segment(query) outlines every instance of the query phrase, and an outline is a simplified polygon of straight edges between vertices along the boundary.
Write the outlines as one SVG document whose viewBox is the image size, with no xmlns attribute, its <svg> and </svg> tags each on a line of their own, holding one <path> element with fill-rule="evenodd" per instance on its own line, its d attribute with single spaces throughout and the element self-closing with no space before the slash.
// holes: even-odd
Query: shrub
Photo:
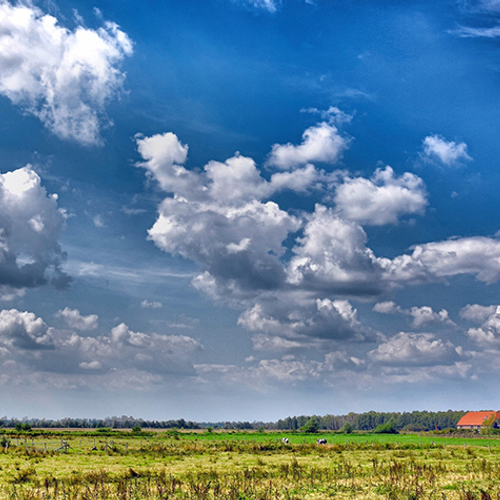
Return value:
<svg viewBox="0 0 500 500">
<path fill-rule="evenodd" d="M 397 434 L 398 432 L 396 428 L 395 424 L 393 421 L 389 421 L 388 423 L 382 424 L 379 425 L 375 428 L 374 433 L 378 433 L 385 434 L 383 433 L 390 434 Z"/>
<path fill-rule="evenodd" d="M 353 432 L 354 429 L 352 424 L 349 422 L 345 422 L 343 426 L 340 430 L 343 433 L 349 434 Z"/>
<path fill-rule="evenodd" d="M 28 432 L 32 430 L 32 426 L 27 422 L 21 423 L 17 422 L 19 423 L 16 423 L 15 428 L 16 431 L 20 432 L 25 431 L 23 432 Z"/>
<path fill-rule="evenodd" d="M 303 428 L 303 431 L 307 433 L 316 433 L 319 429 L 319 422 L 316 416 L 312 416 L 305 424 Z"/>
</svg>

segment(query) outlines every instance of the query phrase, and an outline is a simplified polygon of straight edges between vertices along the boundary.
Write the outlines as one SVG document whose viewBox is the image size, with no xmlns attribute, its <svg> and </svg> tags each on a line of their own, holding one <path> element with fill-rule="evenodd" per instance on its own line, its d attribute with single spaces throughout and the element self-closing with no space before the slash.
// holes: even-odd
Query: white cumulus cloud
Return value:
<svg viewBox="0 0 500 500">
<path fill-rule="evenodd" d="M 433 365 L 444 365 L 451 364 L 458 360 L 459 356 L 456 349 L 451 342 L 441 339 L 436 339 L 434 335 L 426 333 L 420 333 L 422 334 L 401 332 L 394 337 L 381 344 L 374 350 L 370 351 L 369 356 L 372 360 L 378 363 L 388 365 L 414 365 L 418 366 Z"/>
<path fill-rule="evenodd" d="M 403 309 L 398 305 L 391 301 L 389 302 L 381 302 L 376 304 L 373 308 L 374 311 L 382 314 L 400 314 L 412 317 L 412 327 L 419 328 L 430 323 L 441 323 L 450 326 L 456 326 L 454 322 L 449 318 L 449 314 L 447 310 L 443 309 L 438 312 L 435 312 L 432 307 L 428 306 L 416 307 L 412 307 L 408 309 Z"/>
<path fill-rule="evenodd" d="M 0 311 L 0 358 L 7 359 L 23 373 L 53 374 L 55 384 L 71 385 L 73 380 L 81 384 L 82 380 L 74 378 L 95 376 L 101 377 L 101 381 L 94 379 L 94 385 L 102 385 L 104 376 L 111 376 L 114 372 L 133 371 L 138 373 L 158 375 L 161 379 L 167 376 L 183 377 L 194 375 L 194 370 L 191 359 L 192 354 L 202 348 L 201 344 L 194 338 L 184 335 L 168 335 L 133 331 L 124 323 L 117 325 L 109 333 L 96 336 L 82 335 L 74 331 L 93 328 L 95 315 L 83 317 L 73 310 L 66 309 L 63 313 L 77 328 L 59 330 L 48 326 L 43 319 L 30 312 L 25 312 L 13 309 Z M 0 365 L 0 379 L 3 371 Z"/>
<path fill-rule="evenodd" d="M 22 312 L 14 309 L 0 311 L 0 344 L 9 349 L 14 348 L 18 348 L 30 350 L 49 349 L 53 349 L 53 340 L 49 329 L 43 319 L 30 312 Z"/>
<path fill-rule="evenodd" d="M 288 281 L 298 286 L 315 289 L 325 289 L 347 294 L 351 292 L 372 294 L 380 292 L 381 267 L 372 251 L 366 246 L 367 238 L 365 231 L 357 224 L 340 218 L 334 211 L 321 205 L 317 205 L 313 214 L 311 214 L 303 232 L 303 237 L 298 239 L 296 246 L 292 249 L 295 255 L 290 261 L 288 268 Z"/>
<path fill-rule="evenodd" d="M 463 274 L 476 275 L 477 280 L 489 283 L 494 283 L 500 279 L 500 242 L 499 238 L 483 237 L 467 237 L 429 243 L 415 246 L 412 253 L 399 256 L 391 260 L 387 259 L 379 259 L 379 263 L 385 268 L 385 279 L 391 279 L 397 282 L 404 283 L 428 281 L 435 281 L 447 277 Z"/>
<path fill-rule="evenodd" d="M 0 174 L 0 285 L 16 289 L 38 286 L 51 280 L 55 286 L 64 287 L 68 282 L 68 277 L 61 269 L 61 261 L 64 257 L 57 240 L 65 224 L 65 213 L 57 207 L 57 195 L 48 195 L 41 183 L 41 179 L 31 166 L 27 166 L 11 172 Z M 47 277 L 49 271 L 52 277 Z"/>
<path fill-rule="evenodd" d="M 471 328 L 467 331 L 467 335 L 470 339 L 479 344 L 488 347 L 500 345 L 500 306 L 496 305 L 489 308 L 478 306 L 466 306 L 461 312 L 462 316 L 467 319 L 471 319 L 479 322 L 482 318 L 483 322 L 479 328 Z"/>
<path fill-rule="evenodd" d="M 95 314 L 91 314 L 86 316 L 82 315 L 78 309 L 71 309 L 67 307 L 62 310 L 59 310 L 55 315 L 55 317 L 62 318 L 69 327 L 78 330 L 84 331 L 88 331 L 96 329 L 98 325 L 98 316 Z"/>
<path fill-rule="evenodd" d="M 336 205 L 336 212 L 346 219 L 355 221 L 362 225 L 383 225 L 397 222 L 402 215 L 413 214 L 423 214 L 428 203 L 425 186 L 421 178 L 408 172 L 399 177 L 395 175 L 393 169 L 388 166 L 384 169 L 377 169 L 370 179 L 358 177 L 356 178 L 346 177 L 343 183 L 337 187 L 334 197 L 334 201 Z"/>
<path fill-rule="evenodd" d="M 255 337 L 258 342 L 259 349 L 263 350 L 265 345 L 273 347 L 280 345 L 283 349 L 286 345 L 290 348 L 311 345 L 311 339 L 337 340 L 354 338 L 363 341 L 369 334 L 369 330 L 362 325 L 358 318 L 357 311 L 348 300 L 314 299 L 306 297 L 295 298 L 289 295 L 285 301 L 284 296 L 276 295 L 263 297 L 257 304 L 243 313 L 238 320 L 238 324 L 251 331 L 258 331 L 276 336 L 272 340 L 268 337 Z"/>
<path fill-rule="evenodd" d="M 58 20 L 30 4 L 13 5 L 4 0 L 0 4 L 0 93 L 27 112 L 39 118 L 48 129 L 61 138 L 73 140 L 86 145 L 99 143 L 102 118 L 106 103 L 121 90 L 124 76 L 117 66 L 124 57 L 132 54 L 132 41 L 115 23 L 108 22 L 101 28 L 94 30 L 80 26 L 71 31 L 59 25 Z"/>
<path fill-rule="evenodd" d="M 459 164 L 460 160 L 472 160 L 467 151 L 467 145 L 463 142 L 457 143 L 453 141 L 448 141 L 443 137 L 439 135 L 429 135 L 423 141 L 423 158 L 430 160 L 438 160 L 443 164 L 447 166 L 453 166 Z"/>
<path fill-rule="evenodd" d="M 267 161 L 267 164 L 284 170 L 288 170 L 312 162 L 336 163 L 342 155 L 343 151 L 348 147 L 349 139 L 340 134 L 339 129 L 332 123 L 322 122 L 317 125 L 310 127 L 302 135 L 303 142 L 297 146 L 290 143 L 284 145 L 276 144 L 273 146 Z"/>
<path fill-rule="evenodd" d="M 374 305 L 373 310 L 381 314 L 390 314 L 403 313 L 403 311 L 401 307 L 394 302 L 392 301 L 386 301 L 384 302 L 379 302 Z"/>
<path fill-rule="evenodd" d="M 484 306 L 476 304 L 468 304 L 460 310 L 460 317 L 467 320 L 473 321 L 478 323 L 482 323 L 490 316 L 496 312 L 497 306 L 493 305 L 489 306 Z"/>
</svg>

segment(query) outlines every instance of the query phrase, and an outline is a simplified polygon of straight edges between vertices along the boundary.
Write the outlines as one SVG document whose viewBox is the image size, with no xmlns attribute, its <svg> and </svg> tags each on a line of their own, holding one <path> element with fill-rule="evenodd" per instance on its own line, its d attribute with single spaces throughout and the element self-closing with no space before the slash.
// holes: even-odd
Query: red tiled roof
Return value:
<svg viewBox="0 0 500 500">
<path fill-rule="evenodd" d="M 457 425 L 458 426 L 481 426 L 487 418 L 494 414 L 496 419 L 500 419 L 500 412 L 490 411 L 481 411 L 477 412 L 469 412 L 461 418 Z"/>
</svg>

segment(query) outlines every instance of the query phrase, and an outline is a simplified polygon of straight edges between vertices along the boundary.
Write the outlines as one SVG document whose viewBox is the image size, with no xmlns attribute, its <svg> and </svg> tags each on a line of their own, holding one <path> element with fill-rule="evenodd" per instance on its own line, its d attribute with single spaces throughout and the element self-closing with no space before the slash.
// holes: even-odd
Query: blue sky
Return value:
<svg viewBox="0 0 500 500">
<path fill-rule="evenodd" d="M 222 0 L 149 2 L 61 1 L 0 2 L 0 383 L 6 415 L 43 417 L 129 415 L 146 418 L 208 420 L 270 420 L 294 414 L 318 414 L 386 410 L 496 409 L 499 392 L 494 371 L 500 360 L 500 272 L 498 140 L 500 3 L 496 0 L 424 2 L 293 0 Z"/>
</svg>

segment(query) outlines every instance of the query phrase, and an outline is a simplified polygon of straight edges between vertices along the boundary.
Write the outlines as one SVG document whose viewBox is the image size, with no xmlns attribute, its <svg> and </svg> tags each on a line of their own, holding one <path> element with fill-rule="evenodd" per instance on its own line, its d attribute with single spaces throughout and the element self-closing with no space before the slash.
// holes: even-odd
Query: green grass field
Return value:
<svg viewBox="0 0 500 500">
<path fill-rule="evenodd" d="M 59 432 L 35 435 L 23 434 L 4 434 L 0 455 L 0 497 L 8 499 L 124 499 L 260 499 L 264 500 L 337 498 L 342 499 L 500 499 L 500 440 L 492 438 L 458 438 L 431 435 L 319 434 L 212 432 L 194 433 L 160 432 L 133 434 L 129 431 L 106 433 Z M 317 437 L 326 437 L 328 445 L 316 446 Z M 290 445 L 284 445 L 281 440 L 286 435 L 290 440 Z M 70 447 L 56 451 L 65 441 Z"/>
</svg>

